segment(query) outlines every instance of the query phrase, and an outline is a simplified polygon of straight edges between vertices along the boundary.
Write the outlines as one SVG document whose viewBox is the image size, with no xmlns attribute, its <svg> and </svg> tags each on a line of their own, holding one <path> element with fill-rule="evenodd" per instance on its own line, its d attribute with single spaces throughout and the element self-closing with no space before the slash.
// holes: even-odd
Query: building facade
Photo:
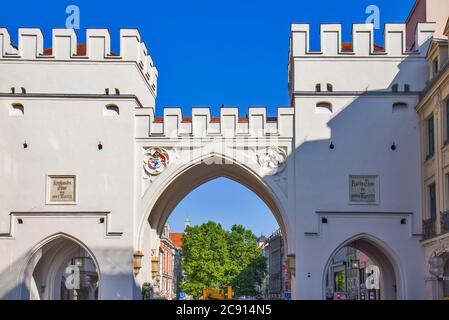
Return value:
<svg viewBox="0 0 449 320">
<path fill-rule="evenodd" d="M 425 264 L 431 266 L 426 275 L 426 295 L 438 299 L 449 296 L 449 164 L 448 160 L 449 124 L 449 56 L 448 44 L 449 24 L 449 19 L 443 37 L 434 37 L 427 52 L 428 70 L 428 83 L 421 96 L 421 100 L 416 109 L 419 115 L 421 131 L 422 195 L 423 229 L 423 244 L 425 252 Z"/>
<path fill-rule="evenodd" d="M 380 288 L 380 280 L 381 276 L 379 268 L 367 255 L 353 247 L 345 247 L 336 253 L 328 270 L 326 281 L 327 290 L 326 299 L 331 300 L 380 300 L 382 296 Z"/>
<path fill-rule="evenodd" d="M 178 299 L 183 298 L 179 296 L 181 291 L 180 289 L 180 285 L 183 279 L 182 260 L 182 251 L 183 243 L 182 241 L 183 233 L 175 232 L 170 232 L 170 239 L 174 245 L 176 250 L 174 258 L 174 265 L 173 280 L 174 278 L 173 284 L 176 298 Z"/>
<path fill-rule="evenodd" d="M 137 30 L 123 29 L 120 35 L 120 52 L 111 52 L 109 32 L 104 29 L 87 29 L 86 45 L 78 45 L 74 30 L 53 29 L 52 48 L 44 48 L 41 30 L 33 28 L 20 28 L 17 47 L 6 29 L 0 28 L 0 254 L 7 259 L 0 259 L 0 299 L 62 299 L 61 283 L 67 268 L 76 268 L 80 257 L 91 259 L 92 299 L 141 299 L 144 284 L 156 285 L 161 238 L 168 216 L 189 191 L 214 178 L 224 176 L 246 185 L 263 199 L 279 223 L 282 232 L 293 299 L 325 299 L 327 271 L 336 253 L 344 247 L 356 247 L 376 263 L 382 275 L 379 285 L 383 299 L 425 299 L 439 296 L 428 292 L 429 283 L 443 284 L 443 271 L 434 282 L 431 276 L 444 261 L 445 249 L 442 233 L 446 206 L 444 202 L 445 156 L 443 144 L 444 104 L 448 97 L 445 84 L 447 69 L 443 64 L 446 37 L 438 35 L 442 23 L 430 13 L 442 12 L 447 1 L 425 1 L 425 15 L 419 1 L 407 23 L 385 25 L 385 46 L 375 45 L 372 24 L 353 24 L 351 43 L 341 43 L 341 25 L 323 23 L 320 28 L 320 51 L 310 50 L 310 27 L 306 24 L 292 24 L 288 69 L 291 106 L 278 108 L 277 117 L 268 116 L 265 108 L 249 108 L 247 117 L 240 117 L 238 108 L 222 107 L 219 116 L 213 116 L 208 108 L 192 108 L 192 117 L 184 117 L 180 108 L 164 108 L 162 118 L 156 114 L 157 79 L 158 72 Z M 422 244 L 423 220 L 436 222 L 435 232 Z M 434 140 L 423 138 L 427 132 L 435 132 Z M 437 54 L 439 63 L 429 62 Z M 429 65 L 433 81 L 429 83 Z M 428 121 L 432 112 L 434 122 Z"/>
<path fill-rule="evenodd" d="M 176 282 L 177 268 L 178 267 L 177 262 L 179 254 L 178 249 L 171 239 L 170 234 L 170 228 L 167 223 L 164 227 L 163 232 L 160 239 L 159 254 L 159 270 L 156 281 L 155 293 L 159 295 L 159 296 L 168 300 L 173 300 L 177 298 L 177 280 Z"/>
<path fill-rule="evenodd" d="M 286 267 L 287 259 L 285 252 L 285 247 L 282 233 L 280 229 L 267 238 L 263 237 L 259 237 L 259 245 L 262 249 L 262 255 L 266 258 L 267 266 L 267 273 L 263 285 L 260 289 L 261 296 L 265 299 L 272 300 L 282 300 L 286 299 L 285 294 L 290 294 L 289 278 L 288 271 Z"/>
</svg>

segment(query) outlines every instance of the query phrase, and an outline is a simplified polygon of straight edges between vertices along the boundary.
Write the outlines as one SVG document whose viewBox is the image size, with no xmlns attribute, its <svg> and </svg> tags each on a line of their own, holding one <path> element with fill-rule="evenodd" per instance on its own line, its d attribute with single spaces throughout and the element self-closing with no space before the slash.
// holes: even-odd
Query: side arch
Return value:
<svg viewBox="0 0 449 320">
<path fill-rule="evenodd" d="M 339 251 L 345 247 L 352 247 L 361 251 L 367 255 L 381 269 L 381 298 L 384 300 L 389 300 L 404 299 L 405 295 L 405 283 L 402 269 L 399 263 L 399 259 L 392 249 L 383 241 L 369 234 L 362 233 L 354 236 L 341 243 L 331 254 L 328 259 L 324 268 L 322 278 L 322 285 L 323 299 L 326 299 L 326 279 L 327 273 L 332 263 L 333 259 Z"/>
<path fill-rule="evenodd" d="M 33 273 L 40 260 L 50 251 L 50 255 L 46 257 L 49 261 L 53 262 L 48 270 L 49 274 L 48 278 L 49 289 L 49 296 L 54 297 L 59 297 L 59 292 L 55 292 L 55 286 L 59 285 L 59 282 L 55 282 L 54 276 L 61 273 L 61 264 L 68 261 L 71 254 L 75 253 L 80 248 L 86 252 L 92 260 L 95 266 L 98 277 L 98 283 L 101 284 L 101 279 L 102 275 L 98 261 L 93 253 L 88 246 L 78 239 L 68 234 L 60 232 L 52 235 L 46 238 L 33 247 L 26 256 L 21 267 L 19 275 L 18 283 L 20 283 L 19 292 L 19 299 L 23 300 L 27 300 L 32 297 L 33 283 Z M 101 297 L 101 286 L 98 286 L 98 297 Z"/>
<path fill-rule="evenodd" d="M 270 184 L 263 177 L 247 166 L 222 154 L 211 153 L 206 156 L 200 157 L 181 166 L 164 179 L 160 191 L 155 194 L 150 201 L 140 222 L 138 228 L 137 249 L 141 249 L 145 240 L 145 226 L 149 223 L 152 229 L 157 230 L 158 235 L 162 230 L 163 226 L 172 212 L 182 199 L 198 187 L 216 178 L 223 177 L 233 180 L 247 187 L 260 197 L 271 210 L 281 229 L 285 236 L 286 248 L 286 252 L 288 252 L 288 244 L 292 242 L 289 238 L 291 233 L 288 228 L 291 224 L 284 206 Z"/>
</svg>

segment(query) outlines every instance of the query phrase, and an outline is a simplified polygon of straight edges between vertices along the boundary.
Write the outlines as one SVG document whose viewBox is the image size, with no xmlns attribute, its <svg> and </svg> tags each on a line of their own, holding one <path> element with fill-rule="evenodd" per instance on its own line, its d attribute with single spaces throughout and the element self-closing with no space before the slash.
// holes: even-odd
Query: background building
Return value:
<svg viewBox="0 0 449 320">
<path fill-rule="evenodd" d="M 362 252 L 352 247 L 344 247 L 335 255 L 327 272 L 326 284 L 327 290 L 327 299 L 332 300 L 381 300 L 380 281 L 381 274 L 379 269 L 371 259 Z"/>
<path fill-rule="evenodd" d="M 424 265 L 428 271 L 426 277 L 426 296 L 440 299 L 444 296 L 449 298 L 449 167 L 449 53 L 448 49 L 449 23 L 448 19 L 444 35 L 434 37 L 426 53 L 427 66 L 425 74 L 427 78 L 427 85 L 422 93 L 420 102 L 416 109 L 420 117 L 421 137 L 422 190 L 423 232 L 423 244 L 425 251 Z"/>
<path fill-rule="evenodd" d="M 263 251 L 262 255 L 266 258 L 267 264 L 267 275 L 263 285 L 260 289 L 263 298 L 273 300 L 282 300 L 286 298 L 284 293 L 289 293 L 290 291 L 289 277 L 286 262 L 285 249 L 284 242 L 281 230 L 279 229 L 267 238 L 262 235 L 259 239 L 259 245 Z"/>
<path fill-rule="evenodd" d="M 183 233 L 175 232 L 170 232 L 170 239 L 174 245 L 176 249 L 175 248 L 176 252 L 174 258 L 173 282 L 173 286 L 175 291 L 175 295 L 179 300 L 180 286 L 180 285 L 183 279 L 182 262 L 182 249 L 183 245 L 182 240 Z"/>
<path fill-rule="evenodd" d="M 180 239 L 179 234 L 170 232 L 170 227 L 168 223 L 164 226 L 164 230 L 160 238 L 159 257 L 159 271 L 155 281 L 155 293 L 161 297 L 169 300 L 173 300 L 178 298 L 180 276 L 182 276 L 180 251 L 182 247 L 182 240 L 181 243 L 181 247 L 177 246 L 180 244 Z"/>
<path fill-rule="evenodd" d="M 406 21 L 407 35 L 407 43 L 407 49 L 416 49 L 415 44 L 415 40 L 414 36 L 418 25 L 418 23 L 428 22 L 435 23 L 435 31 L 434 36 L 437 38 L 444 36 L 444 31 L 448 16 L 449 8 L 449 2 L 445 0 L 417 0 L 414 5 Z"/>
</svg>

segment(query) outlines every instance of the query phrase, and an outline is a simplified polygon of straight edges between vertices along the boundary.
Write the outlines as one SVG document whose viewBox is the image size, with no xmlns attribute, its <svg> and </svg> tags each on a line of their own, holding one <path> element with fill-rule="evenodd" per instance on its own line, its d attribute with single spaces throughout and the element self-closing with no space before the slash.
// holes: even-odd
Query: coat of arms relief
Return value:
<svg viewBox="0 0 449 320">
<path fill-rule="evenodd" d="M 269 147 L 259 151 L 255 153 L 258 165 L 260 166 L 261 172 L 264 176 L 270 176 L 276 183 L 287 197 L 287 176 L 286 172 L 287 162 L 287 153 L 284 148 L 276 147 Z"/>
<path fill-rule="evenodd" d="M 145 173 L 149 176 L 157 176 L 161 174 L 168 166 L 170 161 L 170 157 L 168 151 L 162 148 L 151 148 L 146 150 L 143 159 L 143 164 Z"/>
</svg>

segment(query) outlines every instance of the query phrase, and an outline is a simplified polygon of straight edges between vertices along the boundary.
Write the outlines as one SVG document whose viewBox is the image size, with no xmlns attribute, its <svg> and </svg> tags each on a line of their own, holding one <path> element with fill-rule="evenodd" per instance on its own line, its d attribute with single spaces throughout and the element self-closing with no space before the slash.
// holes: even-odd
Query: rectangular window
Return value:
<svg viewBox="0 0 449 320">
<path fill-rule="evenodd" d="M 346 280 L 345 273 L 344 271 L 340 271 L 335 273 L 334 274 L 334 288 L 335 292 L 345 292 L 346 290 L 346 286 L 345 284 Z"/>
<path fill-rule="evenodd" d="M 359 270 L 360 274 L 360 284 L 365 284 L 366 280 L 366 268 L 362 268 Z"/>
<path fill-rule="evenodd" d="M 428 132 L 428 158 L 432 157 L 434 155 L 435 151 L 435 146 L 434 127 L 434 118 L 432 115 L 428 120 L 427 126 Z"/>
<path fill-rule="evenodd" d="M 449 141 L 449 98 L 446 103 L 446 145 Z"/>
<path fill-rule="evenodd" d="M 434 77 L 438 72 L 439 70 L 439 66 L 438 59 L 435 59 L 433 62 L 433 73 Z"/>
<path fill-rule="evenodd" d="M 449 173 L 448 173 L 446 174 L 445 175 L 445 190 L 444 197 L 445 195 L 444 203 L 446 207 L 445 211 L 449 209 Z"/>
<path fill-rule="evenodd" d="M 436 221 L 437 212 L 436 203 L 436 187 L 435 183 L 434 183 L 429 186 L 429 209 L 430 217 L 429 217 L 432 221 Z"/>
</svg>

